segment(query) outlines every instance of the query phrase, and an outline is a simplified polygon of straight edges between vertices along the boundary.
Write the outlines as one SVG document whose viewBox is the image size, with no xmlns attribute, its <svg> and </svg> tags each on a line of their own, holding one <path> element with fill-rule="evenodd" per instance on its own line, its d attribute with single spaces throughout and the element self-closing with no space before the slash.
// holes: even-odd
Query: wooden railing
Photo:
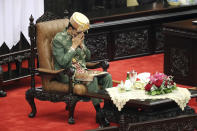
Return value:
<svg viewBox="0 0 197 131">
<path fill-rule="evenodd" d="M 21 33 L 21 38 L 19 42 L 14 46 L 10 49 L 8 47 L 5 42 L 0 48 L 0 65 L 7 66 L 7 70 L 3 72 L 3 82 L 6 82 L 10 81 L 15 80 L 29 76 L 30 72 L 29 71 L 29 65 L 28 63 L 28 67 L 22 67 L 22 64 L 24 60 L 27 60 L 28 62 L 29 64 L 30 59 L 30 54 L 31 56 L 30 50 L 30 46 L 29 44 L 23 35 Z"/>
<path fill-rule="evenodd" d="M 2 82 L 5 83 L 11 81 L 16 80 L 30 76 L 31 58 L 31 52 L 30 45 L 27 40 L 29 38 L 25 38 L 23 34 L 21 32 L 21 36 L 19 42 L 14 46 L 10 49 L 8 47 L 4 42 L 0 48 L 0 66 L 6 67 L 6 70 L 4 69 L 2 77 Z M 41 22 L 50 20 L 54 19 L 58 19 L 59 17 L 49 12 L 45 12 L 45 14 L 40 17 L 36 22 Z M 35 63 L 38 67 L 38 63 L 36 62 Z M 37 60 L 36 58 L 35 60 Z M 35 50 L 36 52 L 36 49 Z M 23 66 L 24 65 L 26 66 Z"/>
</svg>

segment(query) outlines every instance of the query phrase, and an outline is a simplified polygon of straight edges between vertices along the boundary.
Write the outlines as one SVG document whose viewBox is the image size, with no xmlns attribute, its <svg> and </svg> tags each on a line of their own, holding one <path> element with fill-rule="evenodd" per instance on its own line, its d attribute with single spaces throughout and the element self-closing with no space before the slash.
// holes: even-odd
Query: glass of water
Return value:
<svg viewBox="0 0 197 131">
<path fill-rule="evenodd" d="M 134 70 L 133 69 L 130 73 L 130 80 L 133 87 L 135 83 L 137 78 L 137 72 Z"/>
</svg>

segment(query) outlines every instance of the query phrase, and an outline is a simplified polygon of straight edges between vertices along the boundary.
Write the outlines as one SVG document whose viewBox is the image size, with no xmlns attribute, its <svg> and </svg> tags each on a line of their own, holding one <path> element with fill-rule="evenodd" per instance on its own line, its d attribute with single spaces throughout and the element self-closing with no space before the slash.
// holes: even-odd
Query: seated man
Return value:
<svg viewBox="0 0 197 131">
<path fill-rule="evenodd" d="M 112 87 L 112 79 L 110 74 L 107 74 L 102 77 L 92 77 L 92 75 L 88 76 L 88 71 L 86 67 L 86 60 L 90 59 L 90 52 L 87 48 L 84 43 L 84 32 L 88 30 L 89 28 L 89 19 L 84 15 L 78 12 L 76 12 L 71 16 L 69 24 L 63 32 L 57 33 L 53 40 L 53 50 L 54 62 L 54 66 L 57 71 L 59 69 L 71 67 L 75 69 L 75 72 L 73 80 L 74 84 L 79 83 L 84 84 L 87 88 L 89 93 L 90 92 L 97 93 L 100 89 L 99 90 L 98 84 L 102 86 L 103 90 L 107 88 Z M 96 111 L 96 121 L 102 126 L 109 126 L 109 122 L 108 121 L 105 117 L 100 105 L 101 99 L 92 98 L 91 99 Z M 64 83 L 68 83 L 68 76 L 62 73 L 62 74 L 58 76 L 58 80 Z M 86 76 L 81 78 L 83 79 L 79 79 L 79 75 L 80 77 L 82 73 Z"/>
</svg>

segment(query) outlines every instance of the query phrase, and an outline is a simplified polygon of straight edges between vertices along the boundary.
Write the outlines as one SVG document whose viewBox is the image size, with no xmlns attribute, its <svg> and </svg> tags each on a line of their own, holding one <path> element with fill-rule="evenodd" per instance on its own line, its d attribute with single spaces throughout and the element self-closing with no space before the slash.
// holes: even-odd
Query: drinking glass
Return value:
<svg viewBox="0 0 197 131">
<path fill-rule="evenodd" d="M 137 78 L 137 72 L 134 70 L 133 69 L 130 73 L 130 80 L 133 87 L 135 83 Z"/>
</svg>

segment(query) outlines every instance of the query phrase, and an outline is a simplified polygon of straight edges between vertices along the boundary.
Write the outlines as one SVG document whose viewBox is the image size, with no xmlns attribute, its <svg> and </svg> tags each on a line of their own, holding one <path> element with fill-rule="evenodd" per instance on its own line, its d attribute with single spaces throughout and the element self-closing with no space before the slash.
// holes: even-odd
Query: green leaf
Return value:
<svg viewBox="0 0 197 131">
<path fill-rule="evenodd" d="M 169 93 L 166 91 L 169 89 L 165 88 L 164 91 L 165 93 Z"/>
<path fill-rule="evenodd" d="M 156 94 L 159 95 L 161 94 L 160 91 L 156 91 Z"/>
<path fill-rule="evenodd" d="M 161 94 L 165 94 L 165 91 L 163 90 L 161 90 Z"/>
<path fill-rule="evenodd" d="M 151 95 L 151 92 L 149 91 L 146 93 L 149 95 Z"/>
<path fill-rule="evenodd" d="M 152 86 L 153 90 L 154 91 L 158 89 L 156 85 L 155 87 L 154 83 Z"/>
<path fill-rule="evenodd" d="M 152 90 L 151 95 L 153 95 L 153 96 L 157 94 L 157 91 L 153 91 Z"/>
<path fill-rule="evenodd" d="M 172 91 L 173 90 L 169 89 L 168 88 L 167 93 L 171 93 Z"/>
</svg>

